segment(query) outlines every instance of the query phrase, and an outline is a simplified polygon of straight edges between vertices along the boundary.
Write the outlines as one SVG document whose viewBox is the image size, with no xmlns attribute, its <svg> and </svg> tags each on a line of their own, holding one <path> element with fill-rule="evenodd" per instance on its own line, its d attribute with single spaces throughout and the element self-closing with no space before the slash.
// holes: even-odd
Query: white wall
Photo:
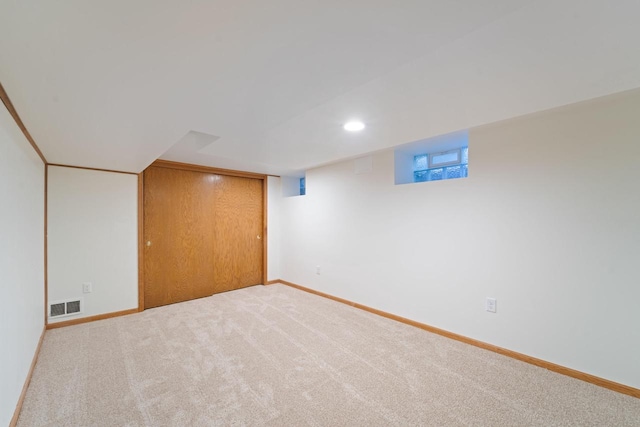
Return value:
<svg viewBox="0 0 640 427">
<path fill-rule="evenodd" d="M 267 245 L 267 281 L 279 279 L 281 275 L 280 264 L 280 238 L 281 234 L 280 221 L 280 214 L 282 194 L 282 182 L 280 177 L 267 176 L 267 181 L 268 190 L 267 199 L 267 236 L 268 240 Z"/>
<path fill-rule="evenodd" d="M 49 319 L 51 323 L 130 309 L 138 308 L 137 217 L 137 175 L 63 167 L 49 166 L 48 171 L 48 299 L 50 303 L 61 300 L 84 297 L 84 313 L 74 316 Z M 83 293 L 82 285 L 85 281 L 92 283 L 93 293 Z"/>
<path fill-rule="evenodd" d="M 0 103 L 0 297 L 3 307 L 0 311 L 0 425 L 8 425 L 12 417 L 44 327 L 44 164 L 23 135 L 2 103 Z"/>
<path fill-rule="evenodd" d="M 469 178 L 394 186 L 393 151 L 374 154 L 372 173 L 355 175 L 353 160 L 307 171 L 307 196 L 282 199 L 281 273 L 283 279 L 437 327 L 640 389 L 640 274 L 636 268 L 640 255 L 640 119 L 640 92 L 635 91 L 471 130 L 469 141 Z M 483 310 L 486 296 L 498 299 L 498 312 L 494 315 Z"/>
</svg>

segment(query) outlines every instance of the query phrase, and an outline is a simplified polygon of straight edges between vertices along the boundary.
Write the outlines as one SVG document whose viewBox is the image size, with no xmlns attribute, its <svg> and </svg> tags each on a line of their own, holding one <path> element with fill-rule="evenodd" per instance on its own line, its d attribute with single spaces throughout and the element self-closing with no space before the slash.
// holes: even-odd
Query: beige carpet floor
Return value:
<svg viewBox="0 0 640 427">
<path fill-rule="evenodd" d="M 640 426 L 640 400 L 623 395 L 452 340 L 282 285 L 258 286 L 127 316 L 48 331 L 18 423 L 19 426 L 328 426 Z"/>
</svg>

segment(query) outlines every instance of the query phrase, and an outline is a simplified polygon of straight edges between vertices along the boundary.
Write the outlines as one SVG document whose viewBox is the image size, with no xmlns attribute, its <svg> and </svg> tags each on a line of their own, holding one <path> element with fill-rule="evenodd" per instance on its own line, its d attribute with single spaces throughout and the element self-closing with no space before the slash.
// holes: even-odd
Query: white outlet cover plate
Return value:
<svg viewBox="0 0 640 427">
<path fill-rule="evenodd" d="M 487 298 L 486 301 L 486 311 L 494 313 L 498 312 L 497 311 L 497 300 L 494 298 Z"/>
</svg>

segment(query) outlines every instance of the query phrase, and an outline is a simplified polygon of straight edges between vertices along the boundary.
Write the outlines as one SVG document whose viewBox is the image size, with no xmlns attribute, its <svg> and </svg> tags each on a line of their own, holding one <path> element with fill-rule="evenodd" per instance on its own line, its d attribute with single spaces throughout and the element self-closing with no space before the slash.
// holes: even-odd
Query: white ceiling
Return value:
<svg viewBox="0 0 640 427">
<path fill-rule="evenodd" d="M 378 0 L 245 0 L 190 1 L 182 0 L 59 0 L 0 0 L 0 80 L 48 162 L 99 168 L 139 172 L 158 158 L 265 173 L 285 174 L 417 140 L 607 94 L 640 87 L 640 1 L 548 0 L 408 0 L 395 2 Z M 341 125 L 350 118 L 361 118 L 368 126 L 359 134 L 346 134 Z"/>
</svg>

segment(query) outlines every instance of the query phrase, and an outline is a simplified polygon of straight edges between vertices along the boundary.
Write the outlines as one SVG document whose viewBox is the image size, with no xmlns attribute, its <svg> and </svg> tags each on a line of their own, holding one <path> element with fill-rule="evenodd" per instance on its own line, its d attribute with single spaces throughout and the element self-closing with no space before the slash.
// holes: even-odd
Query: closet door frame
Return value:
<svg viewBox="0 0 640 427">
<path fill-rule="evenodd" d="M 267 182 L 267 175 L 248 172 L 238 171 L 184 163 L 161 160 L 157 160 L 147 167 L 156 167 L 215 174 L 256 179 L 262 180 L 263 201 L 262 208 L 262 219 L 263 223 L 262 232 L 262 251 L 263 255 L 262 276 L 262 280 L 263 284 L 267 284 L 267 261 L 268 257 L 267 250 L 268 235 L 267 222 L 267 197 L 268 193 Z M 144 171 L 138 175 L 138 311 L 144 311 L 145 279 L 144 275 L 145 263 L 144 238 Z"/>
</svg>

